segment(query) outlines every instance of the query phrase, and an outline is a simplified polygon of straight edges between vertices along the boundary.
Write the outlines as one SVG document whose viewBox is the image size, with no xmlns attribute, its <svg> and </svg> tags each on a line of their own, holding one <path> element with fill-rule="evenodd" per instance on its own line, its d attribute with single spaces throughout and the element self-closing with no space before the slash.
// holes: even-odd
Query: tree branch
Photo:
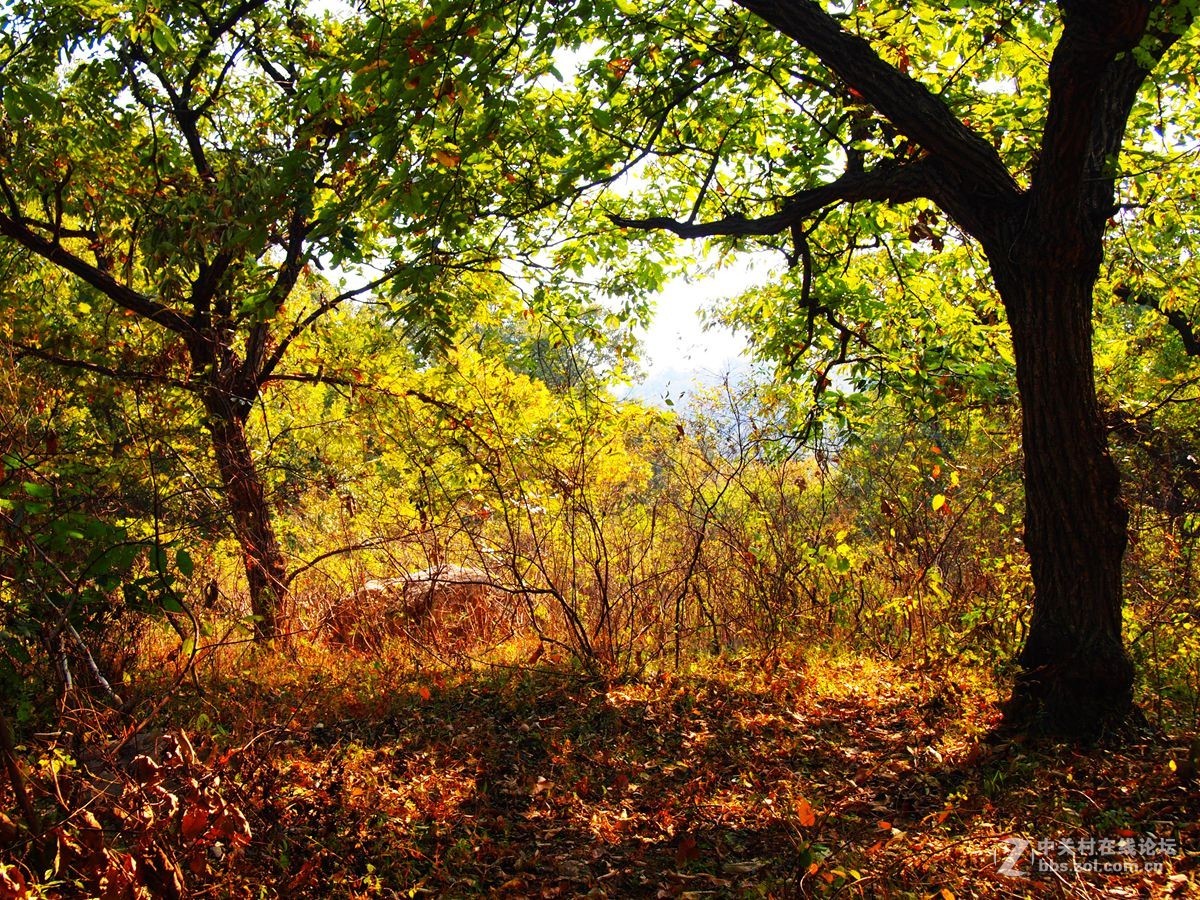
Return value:
<svg viewBox="0 0 1200 900">
<path fill-rule="evenodd" d="M 865 172 L 847 172 L 831 183 L 797 193 L 785 199 L 779 211 L 765 217 L 751 218 L 736 214 L 711 222 L 697 223 L 664 216 L 637 219 L 614 215 L 609 218 L 618 226 L 644 229 L 663 229 L 685 238 L 721 236 L 767 236 L 781 233 L 803 222 L 805 218 L 825 208 L 842 203 L 868 200 L 900 203 L 937 193 L 933 175 L 935 166 L 929 157 L 905 164 L 889 163 Z"/>
<path fill-rule="evenodd" d="M 380 277 L 360 286 L 341 293 L 336 296 L 319 302 L 315 309 L 297 320 L 287 334 L 278 342 L 271 355 L 264 363 L 258 377 L 260 385 L 283 377 L 272 374 L 283 359 L 292 342 L 324 316 L 345 301 L 352 299 L 374 290 L 397 277 L 408 266 L 396 265 L 391 267 Z"/>
<path fill-rule="evenodd" d="M 1164 309 L 1157 297 L 1145 292 L 1135 294 L 1126 287 L 1121 286 L 1114 290 L 1114 294 L 1120 299 L 1153 309 L 1165 318 L 1181 339 L 1186 355 L 1200 358 L 1200 336 L 1187 316 L 1175 309 Z"/>
<path fill-rule="evenodd" d="M 324 552 L 296 568 L 287 575 L 284 583 L 289 587 L 296 577 L 314 568 L 324 560 L 338 556 L 356 552 L 381 548 L 395 542 L 400 539 L 380 536 L 368 538 L 363 541 L 348 545 Z"/>
<path fill-rule="evenodd" d="M 268 310 L 277 310 L 281 308 L 294 289 L 305 262 L 304 245 L 312 227 L 305 221 L 303 202 L 298 202 L 291 217 L 284 261 L 277 270 L 276 277 L 264 301 Z M 247 337 L 245 354 L 246 364 L 246 378 L 256 384 L 261 384 L 261 378 L 277 365 L 287 349 L 290 337 L 283 342 L 282 349 L 274 356 L 267 358 L 269 328 L 266 321 L 253 325 Z"/>
<path fill-rule="evenodd" d="M 361 388 L 365 386 L 351 379 L 334 375 L 327 375 L 319 369 L 317 373 L 295 373 L 291 372 L 273 373 L 264 379 L 262 383 L 280 382 L 285 381 L 306 384 L 320 384 L 335 387 Z"/>
<path fill-rule="evenodd" d="M 266 0 L 247 0 L 229 11 L 223 19 L 217 22 L 209 22 L 208 42 L 198 52 L 190 65 L 184 80 L 185 92 L 184 99 L 190 101 L 193 86 L 216 45 L 230 30 L 251 13 L 265 5 Z M 202 104 L 197 112 L 202 112 L 220 91 L 213 90 L 209 99 Z M 232 62 L 232 57 L 225 67 L 217 81 L 219 86 Z"/>
<path fill-rule="evenodd" d="M 1069 229 L 1082 224 L 1078 216 L 1084 215 L 1084 184 L 1089 172 L 1089 159 L 1098 142 L 1102 154 L 1119 148 L 1129 107 L 1146 72 L 1126 59 L 1118 60 L 1118 54 L 1126 54 L 1137 46 L 1146 29 L 1151 4 L 1138 0 L 1062 0 L 1063 33 L 1055 48 L 1049 68 L 1050 97 L 1039 161 L 1031 179 L 1031 194 L 1042 221 L 1057 223 Z M 1100 116 L 1106 91 L 1124 96 L 1108 116 Z M 1127 73 L 1123 79 L 1110 83 L 1114 63 Z M 1102 158 L 1092 163 L 1103 167 L 1107 161 Z"/>
<path fill-rule="evenodd" d="M 815 54 L 821 62 L 907 136 L 942 161 L 948 172 L 955 173 L 956 202 L 946 211 L 956 214 L 954 207 L 1017 199 L 1021 191 L 994 147 L 965 124 L 929 89 L 881 59 L 867 41 L 842 29 L 835 19 L 813 0 L 735 0 L 741 6 Z"/>
<path fill-rule="evenodd" d="M 32 357 L 62 368 L 89 372 L 118 380 L 136 383 L 151 383 L 168 385 L 183 390 L 192 390 L 191 386 L 181 380 L 144 371 L 117 369 L 97 363 L 61 356 L 38 347 L 21 344 L 15 345 L 17 359 Z"/>
<path fill-rule="evenodd" d="M 75 238 L 95 241 L 99 234 L 93 229 L 84 229 L 62 228 L 60 224 L 40 221 L 32 218 L 23 216 L 21 220 L 27 227 L 34 228 L 49 232 L 58 240 Z"/>
<path fill-rule="evenodd" d="M 1109 66 L 1102 83 L 1086 166 L 1087 189 L 1095 193 L 1087 199 L 1098 218 L 1111 216 L 1114 181 L 1117 173 L 1111 163 L 1121 152 L 1128 119 L 1139 92 L 1152 71 L 1139 60 L 1139 54 L 1127 52 L 1118 54 Z M 1194 24 L 1194 15 L 1189 3 L 1180 2 L 1153 10 L 1144 34 L 1151 40 L 1142 39 L 1142 48 L 1152 64 L 1157 64 Z"/>
<path fill-rule="evenodd" d="M 10 238 L 42 258 L 73 274 L 121 307 L 152 321 L 186 338 L 193 337 L 196 331 L 185 316 L 124 285 L 107 273 L 81 259 L 62 247 L 31 231 L 24 222 L 0 213 L 0 234 Z"/>
</svg>

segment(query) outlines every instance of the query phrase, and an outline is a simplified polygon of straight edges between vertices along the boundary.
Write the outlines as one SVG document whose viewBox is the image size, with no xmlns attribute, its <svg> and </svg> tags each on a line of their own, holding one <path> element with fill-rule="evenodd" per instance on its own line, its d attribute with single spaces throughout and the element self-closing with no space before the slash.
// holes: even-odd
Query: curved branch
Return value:
<svg viewBox="0 0 1200 900">
<path fill-rule="evenodd" d="M 1164 308 L 1157 297 L 1147 292 L 1133 293 L 1128 287 L 1118 287 L 1113 292 L 1119 299 L 1152 309 L 1163 316 L 1182 341 L 1185 353 L 1189 356 L 1200 357 L 1200 336 L 1188 316 L 1178 310 Z"/>
<path fill-rule="evenodd" d="M 1020 189 L 993 146 L 964 123 L 926 87 L 883 60 L 866 40 L 843 30 L 836 20 L 813 0 L 735 0 L 741 6 L 815 54 L 825 66 L 875 108 L 897 128 L 957 173 L 958 206 L 983 198 L 1013 200 L 1019 196 Z"/>
<path fill-rule="evenodd" d="M 863 172 L 847 172 L 833 182 L 793 194 L 784 200 L 779 212 L 754 219 L 737 213 L 712 222 L 695 223 L 662 216 L 637 219 L 611 214 L 610 219 L 619 226 L 651 230 L 663 229 L 685 238 L 721 236 L 766 236 L 779 234 L 803 222 L 806 218 L 823 209 L 843 203 L 861 201 L 906 202 L 937 193 L 932 159 L 928 157 L 906 164 L 888 164 Z"/>
<path fill-rule="evenodd" d="M 382 536 L 375 536 L 356 543 L 343 546 L 322 553 L 291 571 L 285 578 L 284 582 L 289 588 L 296 577 L 314 568 L 325 560 L 338 556 L 356 552 L 381 548 L 397 541 L 399 539 Z"/>
<path fill-rule="evenodd" d="M 62 368 L 89 372 L 117 380 L 135 383 L 152 383 L 166 385 L 184 390 L 193 391 L 193 387 L 184 381 L 168 376 L 135 370 L 117 369 L 97 363 L 62 356 L 47 351 L 41 348 L 17 343 L 15 347 L 17 359 L 32 357 Z"/>
</svg>

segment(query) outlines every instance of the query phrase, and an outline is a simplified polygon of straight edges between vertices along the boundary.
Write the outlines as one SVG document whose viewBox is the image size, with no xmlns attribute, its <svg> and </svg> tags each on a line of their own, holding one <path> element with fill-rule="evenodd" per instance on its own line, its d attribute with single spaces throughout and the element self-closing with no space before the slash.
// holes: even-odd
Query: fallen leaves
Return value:
<svg viewBox="0 0 1200 900">
<path fill-rule="evenodd" d="M 813 808 L 807 799 L 800 797 L 794 801 L 794 807 L 797 823 L 802 827 L 813 827 L 816 823 L 816 815 Z"/>
<path fill-rule="evenodd" d="M 308 727 L 295 699 L 277 697 L 290 736 L 247 745 L 245 735 L 197 753 L 187 741 L 129 763 L 137 781 L 124 796 L 125 818 L 80 813 L 60 835 L 66 866 L 90 866 L 93 888 L 165 896 L 239 891 L 241 886 L 272 883 L 298 896 L 349 896 L 418 890 L 433 895 L 650 897 L 835 895 L 998 896 L 1021 890 L 997 873 L 993 852 L 1001 832 L 1053 837 L 1091 829 L 1090 809 L 1106 809 L 1107 837 L 1134 837 L 1158 821 L 1195 822 L 1196 806 L 1152 744 L 1130 752 L 1083 751 L 1064 759 L 1027 745 L 997 745 L 975 752 L 991 714 L 984 688 L 879 663 L 818 662 L 803 667 L 775 659 L 770 665 L 731 661 L 703 674 L 629 682 L 606 688 L 533 674 L 489 682 L 426 671 L 380 696 L 368 693 L 314 702 Z M 33 876 L 25 869 L 0 866 L 0 895 L 24 889 Z M 1093 886 L 1123 891 L 1138 879 L 1118 875 L 1093 878 Z M 1180 824 L 1180 846 L 1200 837 Z M 1046 881 L 1037 888 L 1050 896 L 1058 888 Z"/>
</svg>

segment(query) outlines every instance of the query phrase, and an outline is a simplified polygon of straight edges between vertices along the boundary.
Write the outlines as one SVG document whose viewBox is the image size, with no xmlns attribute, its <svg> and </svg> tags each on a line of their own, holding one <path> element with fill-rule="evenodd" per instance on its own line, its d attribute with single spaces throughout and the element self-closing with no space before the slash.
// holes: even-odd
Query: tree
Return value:
<svg viewBox="0 0 1200 900">
<path fill-rule="evenodd" d="M 241 547 L 257 635 L 273 636 L 287 590 L 287 561 L 279 544 L 248 421 L 265 388 L 277 381 L 355 382 L 348 360 L 310 360 L 290 365 L 297 341 L 343 304 L 372 299 L 415 328 L 416 342 L 426 347 L 444 340 L 468 294 L 455 288 L 456 272 L 494 268 L 504 249 L 490 215 L 520 205 L 524 184 L 504 169 L 506 128 L 523 126 L 513 111 L 535 87 L 537 54 L 522 55 L 508 23 L 486 4 L 431 12 L 409 2 L 384 4 L 375 15 L 346 19 L 308 14 L 305 3 L 271 0 L 155 4 L 65 1 L 6 4 L 0 17 L 0 251 L 31 256 L 74 278 L 74 309 L 87 322 L 66 334 L 50 324 L 33 288 L 16 298 L 30 327 L 14 338 L 18 355 L 191 398 L 201 406 L 232 529 Z M 334 288 L 319 272 L 331 264 L 359 277 L 354 286 Z"/>
<path fill-rule="evenodd" d="M 1122 149 L 1164 126 L 1162 109 L 1181 109 L 1193 89 L 1186 76 L 1195 53 L 1193 2 L 1065 0 L 1057 4 L 836 4 L 829 8 L 811 0 L 736 0 L 753 18 L 704 3 L 636 11 L 598 52 L 579 93 L 593 107 L 592 132 L 646 161 L 644 183 L 655 185 L 613 220 L 623 228 L 663 230 L 687 238 L 787 240 L 786 254 L 799 272 L 793 300 L 807 324 L 793 351 L 820 349 L 819 325 L 827 323 L 825 349 L 833 362 L 846 362 L 849 342 L 867 338 L 874 323 L 845 317 L 847 250 L 908 255 L 917 241 L 939 253 L 947 239 L 980 249 L 1009 325 L 1022 410 L 1026 501 L 1025 534 L 1035 592 L 1032 619 L 1009 709 L 1009 718 L 1066 734 L 1092 734 L 1123 719 L 1132 709 L 1133 668 L 1122 640 L 1122 560 L 1126 545 L 1126 513 L 1095 387 L 1092 344 L 1093 300 L 1104 259 L 1106 231 L 1134 215 L 1117 202 Z M 1143 91 L 1161 63 L 1153 103 Z M 958 231 L 947 236 L 937 220 L 940 209 Z M 688 210 L 684 216 L 663 215 L 663 207 Z"/>
</svg>

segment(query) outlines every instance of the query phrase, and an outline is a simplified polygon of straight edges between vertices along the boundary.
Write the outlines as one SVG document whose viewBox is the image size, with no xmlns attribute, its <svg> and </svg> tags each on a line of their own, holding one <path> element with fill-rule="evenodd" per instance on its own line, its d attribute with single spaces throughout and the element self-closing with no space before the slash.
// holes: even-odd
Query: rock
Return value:
<svg viewBox="0 0 1200 900">
<path fill-rule="evenodd" d="M 404 636 L 416 641 L 450 638 L 460 642 L 476 641 L 489 637 L 506 624 L 511 624 L 512 598 L 485 570 L 450 564 L 443 564 L 398 577 L 366 580 L 363 586 L 337 603 L 327 616 L 324 625 L 328 642 L 362 651 L 378 651 L 386 640 Z"/>
</svg>

